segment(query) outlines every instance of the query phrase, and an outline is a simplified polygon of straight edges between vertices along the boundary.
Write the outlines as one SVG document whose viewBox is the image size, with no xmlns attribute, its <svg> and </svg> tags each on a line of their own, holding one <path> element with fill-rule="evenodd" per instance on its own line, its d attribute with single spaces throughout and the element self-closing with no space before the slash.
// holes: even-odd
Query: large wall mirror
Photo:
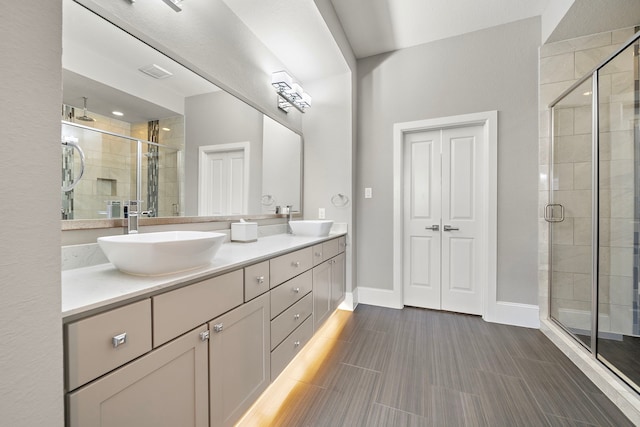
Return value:
<svg viewBox="0 0 640 427">
<path fill-rule="evenodd" d="M 71 0 L 64 0 L 63 24 L 62 187 L 61 216 L 66 220 L 122 218 L 128 200 L 142 200 L 142 210 L 149 217 L 259 215 L 276 213 L 277 208 L 291 206 L 294 212 L 301 211 L 303 141 L 299 135 L 226 92 L 80 5 Z"/>
</svg>

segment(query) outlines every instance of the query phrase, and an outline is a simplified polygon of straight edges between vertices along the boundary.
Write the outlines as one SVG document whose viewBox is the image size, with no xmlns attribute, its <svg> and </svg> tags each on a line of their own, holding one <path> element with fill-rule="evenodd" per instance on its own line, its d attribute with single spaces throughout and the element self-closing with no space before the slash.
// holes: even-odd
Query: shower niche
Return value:
<svg viewBox="0 0 640 427">
<path fill-rule="evenodd" d="M 637 357 L 640 349 L 640 288 L 640 74 L 638 58 L 640 31 L 619 49 L 550 104 L 551 118 L 551 137 L 549 202 L 545 208 L 545 218 L 549 224 L 549 245 L 550 317 L 568 332 L 600 361 L 640 393 L 640 361 Z"/>
</svg>

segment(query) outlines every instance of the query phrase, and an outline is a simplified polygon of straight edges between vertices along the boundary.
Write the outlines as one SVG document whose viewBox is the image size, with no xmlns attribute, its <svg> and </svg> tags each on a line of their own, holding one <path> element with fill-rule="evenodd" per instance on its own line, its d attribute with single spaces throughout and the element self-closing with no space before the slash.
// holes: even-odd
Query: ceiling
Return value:
<svg viewBox="0 0 640 427">
<path fill-rule="evenodd" d="M 357 58 L 361 58 L 439 40 L 540 15 L 542 14 L 549 0 L 371 0 L 331 0 Z"/>
<path fill-rule="evenodd" d="M 125 113 L 116 119 L 132 123 L 144 122 L 168 117 L 183 113 L 185 97 L 221 90 L 206 80 L 76 3 L 69 0 L 63 2 L 63 103 L 81 109 L 83 102 L 83 97 L 87 97 L 88 111 L 108 117 L 114 117 L 112 113 L 115 110 Z M 139 67 L 156 64 L 173 73 L 171 77 L 163 79 L 154 79 L 140 72 Z"/>
</svg>

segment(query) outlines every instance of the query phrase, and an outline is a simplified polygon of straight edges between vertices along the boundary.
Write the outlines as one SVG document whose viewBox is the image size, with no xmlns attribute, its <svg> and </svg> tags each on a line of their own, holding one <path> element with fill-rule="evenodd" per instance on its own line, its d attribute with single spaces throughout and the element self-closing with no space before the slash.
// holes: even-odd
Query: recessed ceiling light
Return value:
<svg viewBox="0 0 640 427">
<path fill-rule="evenodd" d="M 119 111 L 112 111 L 112 114 L 116 116 L 122 116 L 125 114 Z"/>
<path fill-rule="evenodd" d="M 166 127 L 163 127 L 162 130 L 165 131 L 171 131 L 171 129 Z"/>
</svg>

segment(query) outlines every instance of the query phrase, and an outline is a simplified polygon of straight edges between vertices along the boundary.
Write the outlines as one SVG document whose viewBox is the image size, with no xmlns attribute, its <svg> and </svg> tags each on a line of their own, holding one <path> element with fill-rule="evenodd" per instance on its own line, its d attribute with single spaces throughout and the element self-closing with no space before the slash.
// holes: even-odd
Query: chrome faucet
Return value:
<svg viewBox="0 0 640 427">
<path fill-rule="evenodd" d="M 293 231 L 291 225 L 289 224 L 293 217 L 293 214 L 292 205 L 287 205 L 286 208 L 286 212 L 288 216 L 287 227 L 287 233 L 289 234 L 293 234 Z"/>
<path fill-rule="evenodd" d="M 140 201 L 136 200 L 129 200 L 127 210 L 127 234 L 134 234 L 138 233 L 139 204 Z"/>
</svg>

